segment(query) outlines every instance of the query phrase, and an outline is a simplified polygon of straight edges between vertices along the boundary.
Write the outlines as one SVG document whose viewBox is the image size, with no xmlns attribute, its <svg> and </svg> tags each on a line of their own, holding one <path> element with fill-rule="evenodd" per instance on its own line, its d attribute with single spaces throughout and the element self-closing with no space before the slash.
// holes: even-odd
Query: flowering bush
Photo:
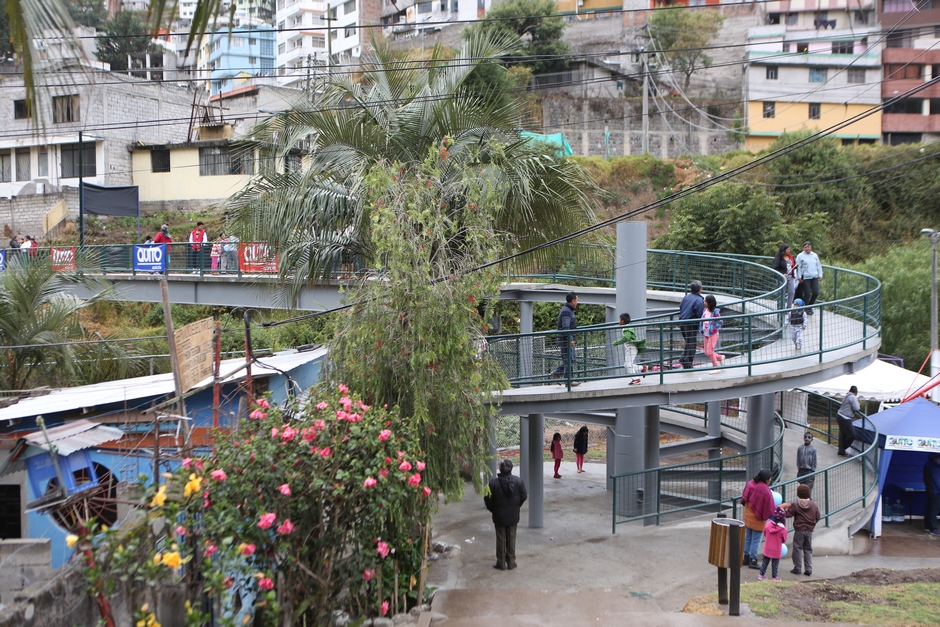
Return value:
<svg viewBox="0 0 940 627">
<path fill-rule="evenodd" d="M 192 608 L 203 607 L 202 596 L 206 593 L 215 607 L 213 613 L 235 624 L 235 590 L 243 603 L 252 598 L 269 623 L 326 624 L 333 609 L 345 609 L 354 615 L 373 616 L 385 610 L 395 589 L 393 578 L 399 574 L 398 591 L 410 591 L 413 600 L 431 506 L 429 489 L 410 468 L 424 465 L 422 452 L 415 447 L 416 438 L 394 413 L 362 403 L 343 386 L 341 391 L 319 391 L 316 399 L 284 411 L 260 403 L 234 433 L 217 433 L 215 453 L 206 459 L 186 459 L 175 474 L 166 473 L 159 488 L 151 488 L 143 501 L 151 524 L 138 526 L 135 533 L 149 534 L 154 520 L 168 520 L 159 532 L 169 537 L 163 550 L 156 554 L 137 551 L 125 558 L 125 534 L 77 537 L 74 542 L 108 551 L 98 551 L 99 563 L 107 562 L 108 574 L 96 567 L 89 577 L 114 576 L 123 569 L 132 569 L 145 582 L 189 580 L 187 625 L 204 625 L 209 616 Z M 134 547 L 153 546 L 152 539 L 136 543 Z"/>
</svg>

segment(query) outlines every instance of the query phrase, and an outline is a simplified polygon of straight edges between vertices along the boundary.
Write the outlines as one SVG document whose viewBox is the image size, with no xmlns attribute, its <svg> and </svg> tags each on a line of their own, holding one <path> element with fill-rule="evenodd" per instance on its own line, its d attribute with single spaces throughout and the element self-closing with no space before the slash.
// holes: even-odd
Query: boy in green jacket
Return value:
<svg viewBox="0 0 940 627">
<path fill-rule="evenodd" d="M 635 329 L 627 327 L 623 332 L 622 338 L 613 342 L 614 347 L 621 344 L 625 345 L 625 357 L 624 366 L 626 373 L 632 375 L 639 374 L 635 361 L 640 351 L 640 346 L 645 347 L 645 340 L 641 342 L 637 341 Z M 632 319 L 628 313 L 621 313 L 619 320 L 619 325 L 628 325 Z M 641 378 L 635 378 L 630 381 L 629 385 L 641 384 Z"/>
</svg>

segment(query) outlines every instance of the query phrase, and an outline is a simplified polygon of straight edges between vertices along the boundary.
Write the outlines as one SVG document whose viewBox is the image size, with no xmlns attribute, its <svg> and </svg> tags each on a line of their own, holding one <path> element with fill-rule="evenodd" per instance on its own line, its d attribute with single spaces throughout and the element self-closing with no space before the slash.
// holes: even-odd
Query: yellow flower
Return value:
<svg viewBox="0 0 940 627">
<path fill-rule="evenodd" d="M 172 473 L 168 472 L 165 472 L 161 474 L 161 477 L 168 479 L 174 478 L 172 477 L 174 476 Z"/>
<path fill-rule="evenodd" d="M 136 627 L 146 627 L 146 621 L 144 620 L 140 620 L 136 622 Z"/>
<path fill-rule="evenodd" d="M 153 559 L 154 565 L 160 565 L 162 561 L 162 554 L 158 553 L 156 553 Z"/>
<path fill-rule="evenodd" d="M 199 478 L 194 474 L 190 474 L 189 480 L 186 484 L 184 488 L 184 497 L 188 497 L 193 494 L 200 491 L 201 487 L 201 478 Z"/>
<path fill-rule="evenodd" d="M 78 542 L 79 538 L 75 535 L 66 535 L 66 544 L 68 548 L 73 548 Z"/>
<path fill-rule="evenodd" d="M 150 504 L 151 507 L 162 507 L 166 500 L 166 485 L 161 485 L 158 491 L 153 498 Z"/>
<path fill-rule="evenodd" d="M 184 605 L 187 615 L 192 614 L 193 610 L 192 609 L 191 602 L 187 599 L 184 604 Z"/>
<path fill-rule="evenodd" d="M 163 565 L 175 570 L 181 568 L 182 561 L 179 553 L 175 551 L 173 552 L 167 553 L 162 556 L 162 561 Z"/>
</svg>

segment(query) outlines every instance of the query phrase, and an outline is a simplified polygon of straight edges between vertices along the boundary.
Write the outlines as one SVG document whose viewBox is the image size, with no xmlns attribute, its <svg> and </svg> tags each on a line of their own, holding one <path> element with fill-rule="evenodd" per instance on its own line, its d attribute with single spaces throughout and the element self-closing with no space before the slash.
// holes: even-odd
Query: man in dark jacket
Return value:
<svg viewBox="0 0 940 627">
<path fill-rule="evenodd" d="M 685 296 L 680 304 L 679 320 L 697 320 L 702 317 L 704 310 L 704 300 L 701 294 L 702 285 L 700 281 L 695 280 L 690 283 L 690 293 Z M 700 327 L 700 322 L 680 323 L 680 329 L 685 343 L 683 353 L 680 362 L 684 369 L 692 369 L 697 345 L 697 341 Z"/>
<path fill-rule="evenodd" d="M 937 517 L 940 512 L 940 453 L 933 452 L 928 454 L 928 459 L 923 468 L 923 476 L 926 492 L 926 506 L 924 520 L 925 531 L 934 535 L 940 535 L 940 531 L 937 526 Z"/>
<path fill-rule="evenodd" d="M 515 543 L 517 526 L 520 518 L 520 510 L 527 497 L 525 485 L 522 479 L 511 474 L 513 466 L 511 460 L 505 459 L 499 463 L 499 474 L 489 482 L 489 495 L 484 497 L 485 506 L 491 512 L 496 531 L 496 562 L 493 567 L 503 571 L 516 568 Z"/>
<path fill-rule="evenodd" d="M 557 340 L 563 363 L 551 373 L 553 378 L 563 378 L 573 374 L 572 365 L 575 349 L 575 335 L 567 333 L 558 333 Z M 561 309 L 558 316 L 557 331 L 569 331 L 577 328 L 575 309 L 578 304 L 578 295 L 570 291 L 566 296 L 566 303 Z M 580 382 L 573 382 L 572 386 L 578 386 Z"/>
</svg>

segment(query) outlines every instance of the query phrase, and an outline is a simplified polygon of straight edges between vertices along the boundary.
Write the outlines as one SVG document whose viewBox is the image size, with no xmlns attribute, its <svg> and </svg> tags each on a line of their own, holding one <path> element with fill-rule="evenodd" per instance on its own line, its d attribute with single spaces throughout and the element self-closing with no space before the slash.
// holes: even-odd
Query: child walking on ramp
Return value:
<svg viewBox="0 0 940 627">
<path fill-rule="evenodd" d="M 705 306 L 702 316 L 704 320 L 701 324 L 701 331 L 704 337 L 704 353 L 711 361 L 713 366 L 719 366 L 723 364 L 725 356 L 716 353 L 719 337 L 719 331 L 722 326 L 723 322 L 720 318 L 720 311 L 717 307 L 717 303 L 716 298 L 710 294 L 705 297 Z M 719 374 L 719 371 L 713 370 L 709 374 Z"/>
<path fill-rule="evenodd" d="M 768 565 L 772 563 L 772 577 L 774 581 L 780 581 L 779 572 L 779 563 L 782 556 L 782 548 L 787 539 L 786 519 L 787 515 L 784 509 L 776 507 L 772 517 L 765 525 L 764 532 L 765 540 L 762 563 L 758 580 L 765 580 Z"/>
<path fill-rule="evenodd" d="M 806 327 L 806 322 L 805 311 L 801 308 L 805 305 L 802 299 L 796 299 L 793 301 L 794 309 L 787 317 L 786 324 L 790 326 L 791 332 L 791 338 L 794 344 L 796 352 L 801 352 L 803 344 L 803 332 Z"/>
<path fill-rule="evenodd" d="M 625 349 L 625 353 L 624 368 L 627 374 L 634 375 L 639 373 L 635 363 L 641 347 L 645 348 L 645 340 L 638 342 L 635 330 L 629 327 L 623 330 L 622 338 L 611 343 L 613 346 L 624 345 Z M 629 325 L 632 317 L 627 313 L 621 313 L 619 320 L 619 325 Z M 628 385 L 641 384 L 641 378 L 633 378 Z"/>
</svg>

